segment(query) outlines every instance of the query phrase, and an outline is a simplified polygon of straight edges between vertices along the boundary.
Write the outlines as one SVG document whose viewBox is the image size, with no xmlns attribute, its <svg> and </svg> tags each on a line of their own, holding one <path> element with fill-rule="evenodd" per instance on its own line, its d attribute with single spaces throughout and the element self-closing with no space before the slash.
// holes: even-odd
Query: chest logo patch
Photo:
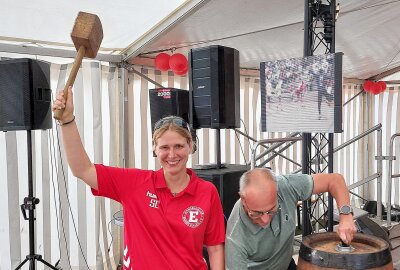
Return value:
<svg viewBox="0 0 400 270">
<path fill-rule="evenodd" d="M 204 219 L 204 212 L 200 207 L 194 206 L 190 206 L 183 212 L 182 217 L 183 222 L 189 227 L 191 228 L 195 228 L 201 225 Z"/>
</svg>

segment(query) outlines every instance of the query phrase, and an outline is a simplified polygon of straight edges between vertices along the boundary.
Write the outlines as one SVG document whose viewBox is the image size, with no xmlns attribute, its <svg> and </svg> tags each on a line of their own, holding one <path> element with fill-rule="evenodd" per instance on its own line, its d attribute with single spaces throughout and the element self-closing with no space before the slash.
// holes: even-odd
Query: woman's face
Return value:
<svg viewBox="0 0 400 270">
<path fill-rule="evenodd" d="M 188 143 L 186 138 L 176 132 L 169 130 L 167 130 L 162 136 L 157 139 L 155 148 L 154 150 L 156 154 L 159 161 L 163 168 L 165 173 L 173 175 L 181 173 L 182 171 L 186 171 L 186 165 L 189 155 L 192 150 L 192 146 Z"/>
</svg>

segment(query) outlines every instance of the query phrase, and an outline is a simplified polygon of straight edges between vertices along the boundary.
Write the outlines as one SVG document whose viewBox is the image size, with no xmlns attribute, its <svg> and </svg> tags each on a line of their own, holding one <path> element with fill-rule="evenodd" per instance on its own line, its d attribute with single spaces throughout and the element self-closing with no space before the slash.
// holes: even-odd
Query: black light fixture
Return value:
<svg viewBox="0 0 400 270">
<path fill-rule="evenodd" d="M 335 11 L 335 19 L 331 11 L 331 5 L 323 4 L 319 3 L 314 5 L 314 15 L 317 19 L 318 20 L 322 22 L 324 30 L 322 34 L 323 39 L 328 43 L 331 43 L 333 39 L 334 23 L 334 19 L 335 21 L 339 12 L 339 7 L 337 4 Z"/>
<path fill-rule="evenodd" d="M 326 13 L 324 17 L 323 26 L 324 24 L 324 31 L 323 36 L 324 40 L 328 43 L 331 43 L 333 38 L 334 24 L 333 18 L 331 13 Z"/>
</svg>

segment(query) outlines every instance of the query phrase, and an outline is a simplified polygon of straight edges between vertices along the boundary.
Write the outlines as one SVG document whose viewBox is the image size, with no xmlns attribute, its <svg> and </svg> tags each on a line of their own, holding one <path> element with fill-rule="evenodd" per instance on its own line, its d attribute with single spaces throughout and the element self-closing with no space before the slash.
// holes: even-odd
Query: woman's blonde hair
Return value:
<svg viewBox="0 0 400 270">
<path fill-rule="evenodd" d="M 173 131 L 177 133 L 186 139 L 188 144 L 192 143 L 192 141 L 194 145 L 194 140 L 193 140 L 190 127 L 188 123 L 183 119 L 179 117 L 175 116 L 168 116 L 161 119 L 155 123 L 154 128 L 152 143 L 154 147 L 157 145 L 157 140 L 167 131 Z"/>
</svg>

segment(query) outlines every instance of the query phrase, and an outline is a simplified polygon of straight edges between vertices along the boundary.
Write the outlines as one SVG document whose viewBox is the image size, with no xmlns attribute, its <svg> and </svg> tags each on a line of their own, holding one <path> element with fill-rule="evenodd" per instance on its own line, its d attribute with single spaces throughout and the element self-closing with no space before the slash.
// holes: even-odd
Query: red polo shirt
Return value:
<svg viewBox="0 0 400 270">
<path fill-rule="evenodd" d="M 123 204 L 124 220 L 124 269 L 128 270 L 135 269 L 145 270 L 149 269 L 194 270 L 207 269 L 202 253 L 203 245 L 211 246 L 224 243 L 225 235 L 225 227 L 222 206 L 215 186 L 211 183 L 198 178 L 192 170 L 186 169 L 191 178 L 189 184 L 184 191 L 173 197 L 167 186 L 162 169 L 156 171 L 110 167 L 96 164 L 98 190 L 91 189 L 94 195 L 107 197 L 115 200 Z"/>
</svg>

